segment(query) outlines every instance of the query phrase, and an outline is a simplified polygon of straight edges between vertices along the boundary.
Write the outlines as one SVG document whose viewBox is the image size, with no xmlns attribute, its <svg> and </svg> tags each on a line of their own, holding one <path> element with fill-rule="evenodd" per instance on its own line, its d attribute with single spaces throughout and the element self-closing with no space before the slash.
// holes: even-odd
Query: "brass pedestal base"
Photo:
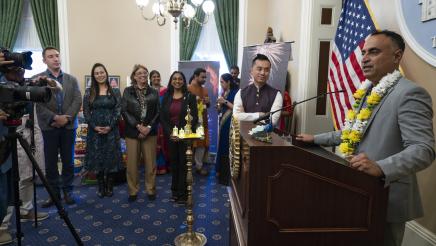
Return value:
<svg viewBox="0 0 436 246">
<path fill-rule="evenodd" d="M 192 234 L 188 232 L 178 235 L 175 239 L 174 242 L 176 246 L 203 246 L 207 243 L 207 239 L 204 234 L 199 233 L 197 232 L 193 232 Z"/>
</svg>

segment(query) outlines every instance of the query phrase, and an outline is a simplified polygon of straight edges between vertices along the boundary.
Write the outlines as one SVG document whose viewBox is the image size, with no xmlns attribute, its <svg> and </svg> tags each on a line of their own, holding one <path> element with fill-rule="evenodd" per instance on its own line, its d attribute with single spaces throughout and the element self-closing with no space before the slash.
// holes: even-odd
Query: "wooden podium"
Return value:
<svg viewBox="0 0 436 246">
<path fill-rule="evenodd" d="M 264 143 L 253 139 L 247 132 L 255 125 L 248 122 L 240 122 L 241 148 L 241 162 L 239 175 L 232 178 L 230 187 L 228 189 L 231 207 L 230 230 L 230 245 L 256 245 L 337 246 L 369 246 L 382 245 L 385 224 L 388 190 L 380 179 L 355 170 L 345 165 L 346 161 L 319 147 L 300 147 L 290 144 L 272 132 L 272 144 Z"/>
</svg>

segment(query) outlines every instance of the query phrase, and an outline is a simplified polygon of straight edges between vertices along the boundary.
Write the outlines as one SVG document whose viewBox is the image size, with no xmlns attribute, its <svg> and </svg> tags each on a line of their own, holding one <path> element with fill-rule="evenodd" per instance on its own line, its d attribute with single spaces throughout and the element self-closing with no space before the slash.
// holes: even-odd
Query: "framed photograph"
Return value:
<svg viewBox="0 0 436 246">
<path fill-rule="evenodd" d="M 90 88 L 91 86 L 91 82 L 92 80 L 90 75 L 85 75 L 85 81 L 84 79 L 85 83 L 85 88 Z"/>
<path fill-rule="evenodd" d="M 119 88 L 120 86 L 120 76 L 111 75 L 108 77 L 109 83 L 110 84 L 112 88 Z"/>
<path fill-rule="evenodd" d="M 108 77 L 109 83 L 112 87 L 113 88 L 119 88 L 120 86 L 120 76 L 113 75 L 109 75 Z M 92 80 L 90 75 L 85 75 L 85 88 L 90 88 Z"/>
</svg>

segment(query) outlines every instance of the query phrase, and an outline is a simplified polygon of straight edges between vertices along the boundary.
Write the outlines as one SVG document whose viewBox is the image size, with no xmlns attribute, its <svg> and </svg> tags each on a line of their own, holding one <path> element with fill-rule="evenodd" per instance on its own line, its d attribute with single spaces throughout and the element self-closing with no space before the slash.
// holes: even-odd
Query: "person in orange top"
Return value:
<svg viewBox="0 0 436 246">
<path fill-rule="evenodd" d="M 197 99 L 198 119 L 199 124 L 203 125 L 205 135 L 203 140 L 198 140 L 194 141 L 193 146 L 195 151 L 194 156 L 195 161 L 196 171 L 202 175 L 207 176 L 208 172 L 206 168 L 203 167 L 203 159 L 205 155 L 206 150 L 209 146 L 208 121 L 207 113 L 207 109 L 210 105 L 210 101 L 207 89 L 203 86 L 206 82 L 206 70 L 202 68 L 197 68 L 194 73 L 190 80 L 190 84 L 188 85 L 188 89 L 191 94 L 195 95 Z"/>
</svg>

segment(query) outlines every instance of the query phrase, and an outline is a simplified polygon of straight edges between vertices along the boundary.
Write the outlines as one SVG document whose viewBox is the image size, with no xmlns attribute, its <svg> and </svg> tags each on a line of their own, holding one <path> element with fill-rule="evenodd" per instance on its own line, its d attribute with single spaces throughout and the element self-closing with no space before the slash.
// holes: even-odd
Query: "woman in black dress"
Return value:
<svg viewBox="0 0 436 246">
<path fill-rule="evenodd" d="M 97 195 L 101 198 L 105 196 L 111 197 L 113 194 L 113 179 L 112 174 L 121 169 L 121 161 L 120 138 L 118 127 L 118 123 L 121 111 L 121 96 L 119 90 L 111 87 L 109 83 L 107 70 L 103 64 L 97 63 L 92 67 L 91 76 L 91 87 L 86 90 L 83 103 L 84 116 L 88 126 L 88 133 L 86 143 L 85 169 L 89 171 L 93 171 L 97 173 L 98 187 Z"/>
<path fill-rule="evenodd" d="M 165 136 L 169 142 L 169 150 L 171 167 L 172 181 L 171 189 L 172 191 L 172 199 L 181 204 L 185 204 L 187 200 L 187 189 L 186 176 L 187 172 L 186 163 L 186 143 L 175 138 L 171 137 L 172 131 L 175 125 L 179 129 L 184 127 L 186 124 L 185 116 L 189 105 L 193 119 L 191 123 L 193 132 L 195 132 L 198 122 L 198 118 L 196 98 L 188 92 L 186 79 L 183 73 L 176 70 L 171 76 L 169 81 L 167 93 L 163 97 L 160 113 L 160 120 Z"/>
</svg>

